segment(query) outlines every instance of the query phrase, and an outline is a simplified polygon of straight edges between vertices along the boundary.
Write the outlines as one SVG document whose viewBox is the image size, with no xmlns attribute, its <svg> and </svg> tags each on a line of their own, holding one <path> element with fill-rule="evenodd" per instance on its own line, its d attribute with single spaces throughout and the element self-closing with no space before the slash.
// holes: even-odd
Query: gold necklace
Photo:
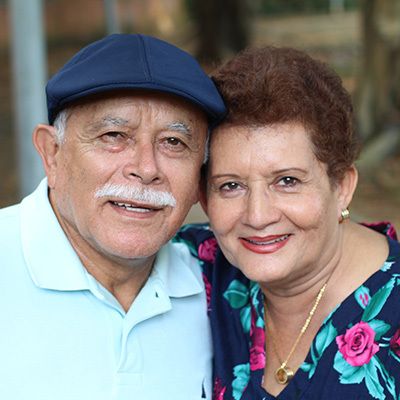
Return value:
<svg viewBox="0 0 400 400">
<path fill-rule="evenodd" d="M 264 295 L 264 300 L 265 320 L 268 332 L 272 342 L 273 348 L 278 360 L 281 365 L 275 372 L 275 376 L 278 383 L 283 385 L 289 382 L 292 378 L 294 374 L 292 369 L 286 365 L 288 361 L 292 355 L 300 340 L 303 335 L 307 329 L 314 314 L 322 297 L 327 285 L 326 282 L 319 292 L 315 302 L 294 344 L 284 362 L 282 362 L 280 357 L 278 353 L 277 346 L 274 338 L 272 334 L 270 323 L 268 319 L 268 314 L 267 309 L 266 298 Z"/>
</svg>

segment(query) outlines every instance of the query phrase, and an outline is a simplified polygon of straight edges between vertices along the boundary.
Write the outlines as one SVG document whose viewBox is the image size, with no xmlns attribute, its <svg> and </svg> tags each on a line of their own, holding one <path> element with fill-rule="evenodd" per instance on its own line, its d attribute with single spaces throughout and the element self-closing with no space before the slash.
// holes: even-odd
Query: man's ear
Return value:
<svg viewBox="0 0 400 400">
<path fill-rule="evenodd" d="M 33 135 L 33 143 L 35 148 L 39 154 L 42 160 L 43 165 L 48 179 L 48 184 L 50 188 L 53 188 L 55 184 L 56 173 L 57 167 L 57 161 L 56 156 L 58 152 L 59 148 L 54 130 L 54 127 L 46 124 L 38 124 L 34 130 Z"/>
<path fill-rule="evenodd" d="M 358 180 L 358 173 L 356 167 L 353 165 L 346 173 L 344 179 L 339 185 L 339 190 L 338 201 L 341 208 L 340 212 L 344 210 L 348 207 L 351 202 L 352 198 L 357 186 Z"/>
</svg>

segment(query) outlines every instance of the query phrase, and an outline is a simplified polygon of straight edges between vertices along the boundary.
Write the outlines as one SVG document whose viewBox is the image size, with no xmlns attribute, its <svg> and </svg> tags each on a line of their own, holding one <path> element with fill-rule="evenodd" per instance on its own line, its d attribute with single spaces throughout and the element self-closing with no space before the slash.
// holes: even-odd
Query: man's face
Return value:
<svg viewBox="0 0 400 400">
<path fill-rule="evenodd" d="M 199 173 L 203 158 L 207 132 L 206 116 L 202 111 L 181 99 L 161 93 L 130 92 L 103 98 L 73 106 L 68 117 L 65 138 L 56 155 L 56 166 L 48 176 L 51 202 L 59 220 L 70 241 L 79 254 L 92 259 L 99 255 L 125 265 L 136 259 L 146 259 L 151 256 L 176 233 L 191 207 L 197 200 Z M 176 201 L 176 206 L 155 205 L 150 198 L 134 199 L 126 194 L 98 194 L 105 185 L 120 185 L 135 190 L 151 189 L 158 192 L 167 192 L 173 195 Z"/>
</svg>

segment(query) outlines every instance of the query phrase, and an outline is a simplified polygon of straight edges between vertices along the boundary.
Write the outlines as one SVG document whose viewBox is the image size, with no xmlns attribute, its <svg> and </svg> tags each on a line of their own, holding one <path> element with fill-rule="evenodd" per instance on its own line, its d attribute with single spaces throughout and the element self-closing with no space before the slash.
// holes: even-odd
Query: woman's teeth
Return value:
<svg viewBox="0 0 400 400">
<path fill-rule="evenodd" d="M 255 242 L 251 240 L 246 240 L 249 242 L 253 244 L 260 245 L 267 245 L 272 244 L 278 242 L 280 242 L 288 238 L 289 236 L 290 235 L 285 235 L 283 236 L 269 241 L 263 242 L 258 242 L 260 241 Z"/>
</svg>

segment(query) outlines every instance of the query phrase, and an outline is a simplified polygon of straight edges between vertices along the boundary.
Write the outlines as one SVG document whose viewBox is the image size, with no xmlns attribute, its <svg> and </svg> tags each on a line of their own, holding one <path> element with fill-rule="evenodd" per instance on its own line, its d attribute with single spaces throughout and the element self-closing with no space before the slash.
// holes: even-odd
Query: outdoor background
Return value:
<svg viewBox="0 0 400 400">
<path fill-rule="evenodd" d="M 358 164 L 360 172 L 360 182 L 350 209 L 352 218 L 366 222 L 389 220 L 400 230 L 400 155 L 399 139 L 400 111 L 399 105 L 400 89 L 400 0 L 310 0 L 306 1 L 278 0 L 114 0 L 117 13 L 114 28 L 124 33 L 143 33 L 153 35 L 177 45 L 197 57 L 205 70 L 209 73 L 219 61 L 246 46 L 267 44 L 292 46 L 306 50 L 312 55 L 326 61 L 341 75 L 345 86 L 354 96 L 355 112 L 359 135 L 365 149 Z M 85 45 L 106 35 L 110 30 L 105 13 L 105 0 L 49 0 L 44 2 L 44 13 L 48 70 L 50 77 L 74 54 Z M 0 208 L 20 201 L 19 174 L 24 172 L 18 169 L 12 85 L 11 47 L 9 5 L 5 0 L 0 0 Z M 205 217 L 197 205 L 188 217 L 189 222 L 205 221 Z"/>
</svg>

